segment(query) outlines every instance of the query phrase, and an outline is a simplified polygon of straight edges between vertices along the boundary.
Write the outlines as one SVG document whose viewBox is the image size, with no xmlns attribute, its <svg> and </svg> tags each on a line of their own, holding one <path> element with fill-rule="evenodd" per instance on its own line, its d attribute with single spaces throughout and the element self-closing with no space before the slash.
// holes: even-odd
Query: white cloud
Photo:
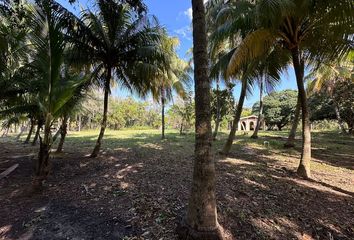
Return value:
<svg viewBox="0 0 354 240">
<path fill-rule="evenodd" d="M 173 31 L 175 32 L 175 33 L 186 39 L 191 40 L 191 35 L 192 31 L 190 26 L 189 25 Z"/>
<path fill-rule="evenodd" d="M 192 19 L 192 8 L 188 8 L 185 12 L 184 10 L 184 15 L 186 15 L 191 21 Z"/>
</svg>

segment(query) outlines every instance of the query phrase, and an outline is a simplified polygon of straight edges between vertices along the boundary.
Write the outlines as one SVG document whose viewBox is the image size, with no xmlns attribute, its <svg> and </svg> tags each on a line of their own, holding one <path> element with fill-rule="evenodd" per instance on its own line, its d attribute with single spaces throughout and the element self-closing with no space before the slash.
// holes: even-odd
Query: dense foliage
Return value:
<svg viewBox="0 0 354 240">
<path fill-rule="evenodd" d="M 286 90 L 278 92 L 274 92 L 264 97 L 264 117 L 266 122 L 269 129 L 272 129 L 276 126 L 278 130 L 282 130 L 283 127 L 290 123 L 294 116 L 297 99 L 297 91 L 291 90 Z M 258 106 L 254 106 L 253 109 L 254 109 Z"/>
</svg>

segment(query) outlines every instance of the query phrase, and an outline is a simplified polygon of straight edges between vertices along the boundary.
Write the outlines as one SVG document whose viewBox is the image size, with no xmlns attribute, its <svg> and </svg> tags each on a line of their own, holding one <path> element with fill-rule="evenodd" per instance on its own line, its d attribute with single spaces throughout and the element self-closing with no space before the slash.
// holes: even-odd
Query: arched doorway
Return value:
<svg viewBox="0 0 354 240">
<path fill-rule="evenodd" d="M 251 121 L 250 124 L 250 130 L 254 130 L 255 129 L 255 125 L 253 121 Z"/>
</svg>

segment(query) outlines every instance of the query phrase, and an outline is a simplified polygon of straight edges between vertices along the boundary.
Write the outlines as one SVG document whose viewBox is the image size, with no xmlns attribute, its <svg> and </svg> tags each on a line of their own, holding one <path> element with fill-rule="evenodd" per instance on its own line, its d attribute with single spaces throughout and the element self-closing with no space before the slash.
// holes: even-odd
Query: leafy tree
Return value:
<svg viewBox="0 0 354 240">
<path fill-rule="evenodd" d="M 308 101 L 308 102 L 310 110 L 311 108 L 310 115 L 310 120 L 313 121 L 317 121 L 327 119 L 336 119 L 335 108 L 334 110 L 333 102 L 329 96 L 322 92 L 318 92 L 311 94 Z"/>
<path fill-rule="evenodd" d="M 234 111 L 234 99 L 232 95 L 232 86 L 230 87 L 225 88 L 227 89 L 220 90 L 218 86 L 217 88 L 212 90 L 211 99 L 212 97 L 211 107 L 212 117 L 215 123 L 215 129 L 213 133 L 213 140 L 216 140 L 220 123 L 227 115 L 233 115 Z"/>
<path fill-rule="evenodd" d="M 354 82 L 352 81 L 344 81 L 339 83 L 338 83 L 336 87 L 336 91 L 334 95 L 335 108 L 335 110 L 338 103 L 338 108 L 340 116 L 342 116 L 342 119 L 347 123 L 348 129 L 348 133 L 353 135 L 354 131 Z M 338 119 L 338 114 L 336 111 L 336 115 Z"/>
<path fill-rule="evenodd" d="M 293 122 L 290 130 L 289 135 L 287 139 L 286 143 L 284 143 L 284 147 L 286 148 L 290 148 L 295 147 L 295 139 L 297 128 L 299 124 L 301 109 L 301 100 L 298 94 L 294 117 L 292 121 Z"/>
<path fill-rule="evenodd" d="M 265 120 L 269 128 L 272 129 L 275 125 L 278 130 L 282 130 L 282 128 L 288 124 L 294 117 L 295 110 L 297 102 L 297 91 L 291 90 L 285 90 L 278 92 L 274 92 L 264 97 L 264 114 Z"/>
<path fill-rule="evenodd" d="M 195 118 L 194 113 L 194 103 L 193 103 L 191 94 L 188 94 L 186 98 L 182 99 L 181 99 L 172 105 L 168 112 L 169 121 L 172 126 L 176 128 L 179 128 L 180 135 L 183 135 L 185 131 L 186 130 L 191 128 L 193 123 L 194 123 Z"/>
<path fill-rule="evenodd" d="M 349 60 L 350 54 L 347 58 L 341 61 L 333 62 L 321 65 L 320 67 L 315 69 L 307 78 L 309 79 L 309 87 L 308 89 L 310 93 L 315 93 L 321 91 L 325 93 L 330 97 L 333 102 L 334 107 L 337 120 L 340 127 L 343 133 L 347 133 L 341 116 L 340 106 L 340 102 L 337 101 L 338 96 L 337 89 L 340 86 L 346 85 L 350 88 L 350 83 L 352 80 L 352 75 L 354 67 L 354 62 Z M 349 81 L 349 84 L 344 83 Z"/>
</svg>

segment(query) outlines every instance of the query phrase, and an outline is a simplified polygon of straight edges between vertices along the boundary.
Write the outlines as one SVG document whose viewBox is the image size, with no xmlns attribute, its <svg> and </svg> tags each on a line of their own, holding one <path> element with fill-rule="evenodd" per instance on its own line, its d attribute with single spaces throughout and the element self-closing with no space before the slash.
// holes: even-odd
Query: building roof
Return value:
<svg viewBox="0 0 354 240">
<path fill-rule="evenodd" d="M 240 120 L 252 118 L 257 118 L 259 117 L 255 115 L 252 115 L 248 116 L 240 118 Z"/>
</svg>

